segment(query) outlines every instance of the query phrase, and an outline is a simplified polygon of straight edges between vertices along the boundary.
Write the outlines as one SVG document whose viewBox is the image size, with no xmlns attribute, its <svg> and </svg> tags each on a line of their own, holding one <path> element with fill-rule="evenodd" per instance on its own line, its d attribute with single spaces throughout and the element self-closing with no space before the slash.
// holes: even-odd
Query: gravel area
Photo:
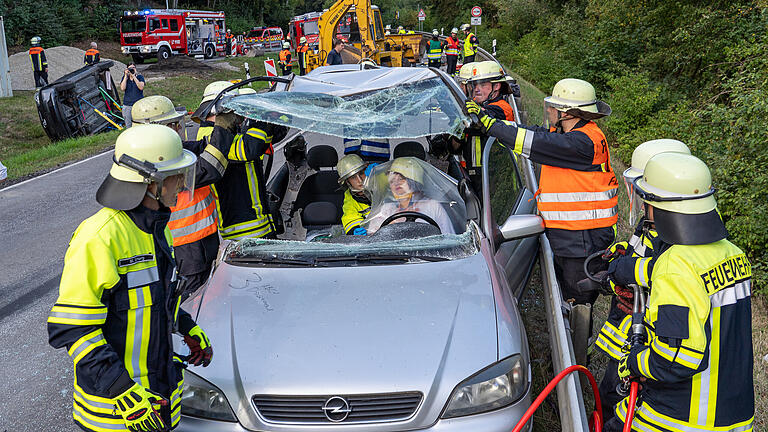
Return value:
<svg viewBox="0 0 768 432">
<path fill-rule="evenodd" d="M 49 83 L 51 83 L 63 76 L 84 66 L 83 60 L 85 51 L 78 48 L 67 46 L 57 46 L 59 47 L 46 48 L 45 53 L 48 61 Z M 31 62 L 27 52 L 22 52 L 11 55 L 9 58 L 12 86 L 13 90 L 34 90 L 33 72 Z M 121 61 L 114 61 L 114 65 L 110 70 L 114 80 L 117 82 L 122 76 L 126 67 Z M 101 61 L 110 60 L 102 57 Z"/>
</svg>

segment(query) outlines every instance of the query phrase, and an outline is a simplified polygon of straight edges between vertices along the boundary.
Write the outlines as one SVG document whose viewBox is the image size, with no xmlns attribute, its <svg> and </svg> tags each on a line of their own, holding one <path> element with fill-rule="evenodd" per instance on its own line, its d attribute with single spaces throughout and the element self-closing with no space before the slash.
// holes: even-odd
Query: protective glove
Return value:
<svg viewBox="0 0 768 432">
<path fill-rule="evenodd" d="M 353 235 L 367 235 L 367 232 L 366 228 L 362 227 L 356 227 L 353 231 Z"/>
<path fill-rule="evenodd" d="M 616 296 L 617 300 L 617 307 L 623 312 L 628 315 L 630 315 L 633 313 L 634 303 L 634 289 L 624 287 L 620 285 L 613 285 L 613 290 Z"/>
<path fill-rule="evenodd" d="M 115 410 L 119 412 L 123 419 L 126 427 L 129 431 L 144 432 L 159 432 L 167 430 L 156 407 L 168 405 L 168 401 L 160 395 L 136 383 L 130 388 L 118 396 L 115 400 Z"/>
<path fill-rule="evenodd" d="M 472 100 L 467 100 L 465 103 L 465 107 L 469 115 L 475 114 L 478 117 L 480 124 L 478 125 L 481 129 L 483 133 L 487 133 L 488 130 L 495 124 L 496 120 L 495 118 L 488 116 L 485 112 L 477 103 Z"/>
<path fill-rule="evenodd" d="M 628 353 L 622 357 L 619 361 L 618 368 L 618 376 L 622 381 L 627 380 L 631 377 L 631 373 L 628 365 L 628 361 L 630 354 Z"/>
<path fill-rule="evenodd" d="M 230 131 L 236 133 L 239 125 L 243 119 L 242 117 L 233 112 L 227 112 L 216 115 L 215 125 Z"/>
<path fill-rule="evenodd" d="M 607 259 L 609 262 L 618 257 L 626 255 L 629 248 L 629 242 L 623 241 L 621 242 L 617 242 L 611 245 L 607 252 L 603 255 L 603 259 Z"/>
<path fill-rule="evenodd" d="M 371 173 L 373 169 L 374 168 L 378 165 L 380 165 L 377 163 L 370 163 L 366 168 L 364 173 L 366 177 L 370 176 Z"/>
<path fill-rule="evenodd" d="M 197 325 L 190 330 L 188 335 L 184 335 L 184 340 L 190 349 L 190 355 L 188 359 L 189 363 L 195 366 L 203 365 L 203 367 L 207 367 L 210 363 L 212 359 L 213 353 L 212 347 L 208 338 L 201 328 Z"/>
</svg>

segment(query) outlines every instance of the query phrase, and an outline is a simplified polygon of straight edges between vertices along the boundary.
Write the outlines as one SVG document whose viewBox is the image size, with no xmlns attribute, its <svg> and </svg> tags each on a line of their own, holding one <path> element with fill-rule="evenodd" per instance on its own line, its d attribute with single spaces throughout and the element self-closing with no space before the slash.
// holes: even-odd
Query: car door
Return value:
<svg viewBox="0 0 768 432">
<path fill-rule="evenodd" d="M 498 232 L 498 228 L 512 215 L 536 214 L 536 204 L 533 192 L 526 188 L 520 168 L 518 157 L 508 148 L 502 145 L 494 139 L 490 139 L 487 145 L 491 145 L 487 159 L 484 159 L 483 170 L 487 171 L 488 185 L 488 194 L 484 193 L 483 213 L 490 213 L 483 219 L 491 223 L 491 231 Z M 499 270 L 505 274 L 511 290 L 517 298 L 521 297 L 538 253 L 538 237 L 534 236 L 522 239 L 502 242 L 497 238 L 492 241 L 495 249 L 494 259 Z"/>
</svg>

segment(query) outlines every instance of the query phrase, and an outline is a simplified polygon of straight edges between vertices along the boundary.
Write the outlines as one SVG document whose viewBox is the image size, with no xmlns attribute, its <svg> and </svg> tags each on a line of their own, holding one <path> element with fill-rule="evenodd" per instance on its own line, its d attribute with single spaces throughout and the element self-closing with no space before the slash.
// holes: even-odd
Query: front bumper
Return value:
<svg viewBox="0 0 768 432">
<path fill-rule="evenodd" d="M 135 46 L 122 46 L 120 51 L 124 54 L 149 54 L 157 51 L 156 50 L 155 47 L 150 45 L 137 45 Z"/>
<path fill-rule="evenodd" d="M 516 426 L 517 419 L 521 418 L 526 410 L 531 404 L 530 389 L 527 395 L 519 402 L 503 409 L 475 415 L 449 419 L 441 419 L 427 428 L 417 429 L 403 425 L 403 429 L 387 428 L 386 423 L 370 424 L 352 424 L 340 425 L 336 428 L 331 425 L 275 425 L 267 423 L 258 425 L 258 431 L 290 432 L 299 431 L 322 430 L 328 432 L 342 431 L 347 432 L 386 431 L 392 432 L 402 430 L 421 432 L 465 432 L 470 431 L 493 432 L 508 432 Z M 208 420 L 192 417 L 183 416 L 175 432 L 195 432 L 199 431 L 216 432 L 251 432 L 239 423 L 234 423 Z M 533 426 L 530 420 L 524 431 L 529 432 Z"/>
</svg>

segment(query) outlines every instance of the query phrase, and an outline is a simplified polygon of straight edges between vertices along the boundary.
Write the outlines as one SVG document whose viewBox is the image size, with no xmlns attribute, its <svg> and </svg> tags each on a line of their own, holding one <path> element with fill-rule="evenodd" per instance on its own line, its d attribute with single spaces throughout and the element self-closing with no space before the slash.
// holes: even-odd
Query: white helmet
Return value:
<svg viewBox="0 0 768 432">
<path fill-rule="evenodd" d="M 456 27 L 452 28 L 451 33 L 453 34 L 457 34 L 458 32 L 458 28 L 454 28 Z"/>
<path fill-rule="evenodd" d="M 434 36 L 439 36 L 439 31 L 437 29 L 433 29 L 432 34 Z"/>
<path fill-rule="evenodd" d="M 39 45 L 41 42 L 41 37 L 37 36 L 33 37 L 32 37 L 30 41 L 33 46 L 35 45 Z"/>
<path fill-rule="evenodd" d="M 611 114 L 611 109 L 609 105 L 604 102 L 597 100 L 594 87 L 586 81 L 579 79 L 567 78 L 559 81 L 555 84 L 551 96 L 545 98 L 545 104 L 559 111 L 567 113 L 586 120 L 592 120 L 607 116 Z"/>
<path fill-rule="evenodd" d="M 462 31 L 466 31 L 470 30 L 470 25 L 466 23 L 465 23 L 461 25 L 461 29 Z"/>
<path fill-rule="evenodd" d="M 213 100 L 223 91 L 227 88 L 233 85 L 233 83 L 228 81 L 214 81 L 206 86 L 204 90 L 202 99 L 199 107 L 191 116 L 192 120 L 198 123 L 206 119 L 201 117 Z M 216 115 L 215 107 L 213 107 L 208 113 L 208 115 Z"/>
<path fill-rule="evenodd" d="M 284 41 L 282 45 L 283 49 L 289 49 L 290 47 L 290 43 L 286 41 L 285 43 Z"/>
</svg>

